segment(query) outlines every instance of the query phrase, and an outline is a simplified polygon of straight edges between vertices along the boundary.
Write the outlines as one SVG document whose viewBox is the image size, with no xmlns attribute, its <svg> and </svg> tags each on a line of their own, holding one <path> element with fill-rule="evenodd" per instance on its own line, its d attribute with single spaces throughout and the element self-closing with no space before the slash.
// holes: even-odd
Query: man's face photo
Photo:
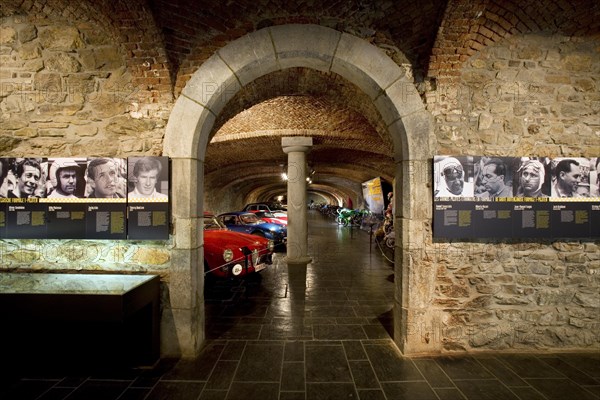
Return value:
<svg viewBox="0 0 600 400">
<path fill-rule="evenodd" d="M 492 193 L 496 193 L 501 190 L 503 186 L 504 182 L 503 183 L 504 176 L 496 174 L 496 164 L 489 164 L 484 166 L 483 171 L 483 175 L 482 182 L 487 192 Z"/>
<path fill-rule="evenodd" d="M 19 176 L 18 181 L 18 186 L 21 197 L 24 197 L 33 195 L 38 186 L 38 183 L 41 177 L 40 170 L 32 166 L 26 165 L 23 170 L 23 173 Z"/>
<path fill-rule="evenodd" d="M 576 193 L 578 186 L 581 181 L 582 176 L 581 172 L 580 167 L 574 164 L 570 164 L 570 171 L 566 172 L 562 171 L 561 170 L 559 178 L 562 182 L 562 186 L 566 189 L 570 190 L 572 193 Z"/>
<path fill-rule="evenodd" d="M 117 169 L 113 162 L 108 162 L 103 164 L 99 165 L 95 168 L 94 178 L 93 182 L 95 191 L 97 197 L 104 198 L 108 198 L 113 197 L 116 192 L 117 188 Z"/>
<path fill-rule="evenodd" d="M 456 165 L 446 167 L 443 172 L 447 187 L 450 192 L 455 195 L 459 195 L 462 193 L 464 186 L 464 172 L 461 166 Z"/>
<path fill-rule="evenodd" d="M 140 194 L 148 196 L 152 194 L 155 188 L 158 178 L 158 170 L 154 169 L 153 170 L 145 171 L 140 172 L 138 176 L 136 177 L 136 181 L 135 185 L 137 190 Z"/>
<path fill-rule="evenodd" d="M 539 171 L 537 171 L 535 167 L 530 165 L 522 170 L 521 175 L 521 182 L 524 192 L 532 192 L 537 190 L 540 186 L 540 181 L 541 177 Z"/>
<path fill-rule="evenodd" d="M 70 168 L 66 168 L 59 171 L 59 185 L 60 191 L 67 195 L 71 195 L 75 192 L 77 181 L 77 174 L 75 169 Z"/>
</svg>

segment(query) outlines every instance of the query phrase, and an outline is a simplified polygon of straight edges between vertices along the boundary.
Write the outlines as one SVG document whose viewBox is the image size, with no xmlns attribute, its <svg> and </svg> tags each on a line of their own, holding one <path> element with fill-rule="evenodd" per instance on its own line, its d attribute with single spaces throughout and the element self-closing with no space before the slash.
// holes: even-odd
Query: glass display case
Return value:
<svg viewBox="0 0 600 400">
<path fill-rule="evenodd" d="M 104 363 L 125 363 L 129 365 L 152 365 L 159 357 L 159 338 L 160 278 L 156 275 L 19 273 L 0 273 L 0 313 L 3 325 L 0 335 L 4 347 L 13 349 L 13 356 L 19 359 L 25 356 L 40 362 L 54 362 L 68 360 L 77 362 Z"/>
</svg>

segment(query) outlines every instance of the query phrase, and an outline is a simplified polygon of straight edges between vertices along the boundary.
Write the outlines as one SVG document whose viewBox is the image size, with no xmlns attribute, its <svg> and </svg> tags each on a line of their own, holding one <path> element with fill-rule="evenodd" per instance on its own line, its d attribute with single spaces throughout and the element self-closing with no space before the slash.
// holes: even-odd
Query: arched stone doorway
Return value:
<svg viewBox="0 0 600 400">
<path fill-rule="evenodd" d="M 411 80 L 400 67 L 378 48 L 354 36 L 317 25 L 283 25 L 266 28 L 247 35 L 225 46 L 203 64 L 186 85 L 176 103 L 167 125 L 163 151 L 172 159 L 173 192 L 172 207 L 174 239 L 168 301 L 163 310 L 161 351 L 163 355 L 195 356 L 204 340 L 203 274 L 202 251 L 202 220 L 205 154 L 215 120 L 228 102 L 243 86 L 268 73 L 294 67 L 304 67 L 338 74 L 357 86 L 370 97 L 385 123 L 392 142 L 396 166 L 395 181 L 395 200 L 397 241 L 396 262 L 396 291 L 394 303 L 394 339 L 399 348 L 406 353 L 414 352 L 418 346 L 418 338 L 409 334 L 413 316 L 424 314 L 427 305 L 421 301 L 412 276 L 422 245 L 429 220 L 429 191 L 426 185 L 427 160 L 431 157 L 429 139 L 433 131 L 431 116 L 426 110 Z"/>
</svg>

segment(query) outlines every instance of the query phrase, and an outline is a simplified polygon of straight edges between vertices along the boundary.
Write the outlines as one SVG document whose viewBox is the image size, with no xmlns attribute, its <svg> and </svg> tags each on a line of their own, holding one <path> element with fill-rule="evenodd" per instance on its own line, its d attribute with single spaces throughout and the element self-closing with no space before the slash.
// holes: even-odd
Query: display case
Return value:
<svg viewBox="0 0 600 400">
<path fill-rule="evenodd" d="M 9 349 L 13 357 L 22 361 L 24 356 L 37 363 L 99 363 L 138 365 L 152 365 L 159 357 L 159 321 L 160 277 L 155 275 L 18 273 L 0 273 L 0 311 L 3 327 L 0 334 L 4 349 Z"/>
</svg>

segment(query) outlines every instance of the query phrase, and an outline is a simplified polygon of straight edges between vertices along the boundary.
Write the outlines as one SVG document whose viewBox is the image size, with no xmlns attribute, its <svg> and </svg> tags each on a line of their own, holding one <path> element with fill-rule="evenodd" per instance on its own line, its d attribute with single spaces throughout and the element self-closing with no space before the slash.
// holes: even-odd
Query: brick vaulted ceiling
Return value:
<svg viewBox="0 0 600 400">
<path fill-rule="evenodd" d="M 104 30 L 109 39 L 120 45 L 135 83 L 144 84 L 150 94 L 145 101 L 173 101 L 199 66 L 219 49 L 244 35 L 268 26 L 295 23 L 317 24 L 353 34 L 381 48 L 397 63 L 411 68 L 417 87 L 425 81 L 451 82 L 459 74 L 460 66 L 471 55 L 509 35 L 534 31 L 560 32 L 567 35 L 582 36 L 600 35 L 600 8 L 598 0 L 545 0 L 541 2 L 524 2 L 520 0 L 292 0 L 284 1 L 262 0 L 79 0 L 0 0 L 0 16 L 22 14 L 37 20 L 48 18 L 68 20 L 71 24 L 93 24 Z M 295 67 L 260 78 L 242 89 L 218 117 L 207 153 L 206 175 L 208 184 L 233 185 L 246 193 L 273 192 L 285 157 L 281 150 L 280 137 L 298 129 L 308 130 L 316 143 L 308 159 L 318 173 L 321 187 L 342 187 L 380 175 L 391 180 L 394 170 L 391 149 L 382 121 L 372 104 L 353 84 L 336 75 Z"/>
</svg>

